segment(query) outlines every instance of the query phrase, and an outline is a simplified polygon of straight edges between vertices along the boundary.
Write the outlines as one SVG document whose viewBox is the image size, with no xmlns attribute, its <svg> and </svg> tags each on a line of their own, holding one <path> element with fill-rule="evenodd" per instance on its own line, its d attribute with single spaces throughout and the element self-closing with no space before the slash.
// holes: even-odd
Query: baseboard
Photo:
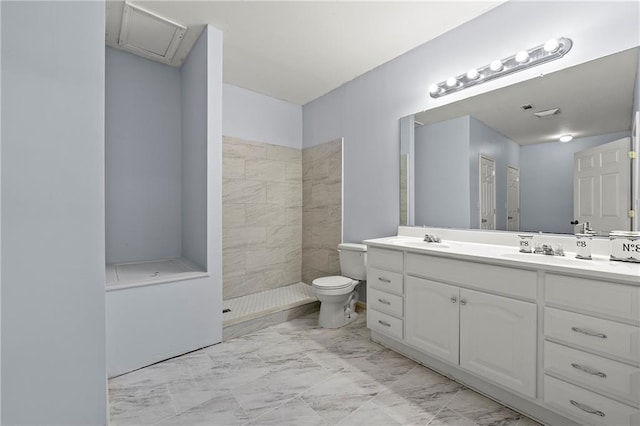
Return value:
<svg viewBox="0 0 640 426">
<path fill-rule="evenodd" d="M 356 304 L 356 312 L 365 311 L 367 310 L 367 305 L 365 302 L 357 301 Z"/>
</svg>

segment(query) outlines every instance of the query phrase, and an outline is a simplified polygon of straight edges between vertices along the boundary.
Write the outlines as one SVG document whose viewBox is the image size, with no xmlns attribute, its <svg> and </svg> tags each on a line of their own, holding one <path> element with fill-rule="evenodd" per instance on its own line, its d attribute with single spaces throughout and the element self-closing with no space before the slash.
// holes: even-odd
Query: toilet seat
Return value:
<svg viewBox="0 0 640 426">
<path fill-rule="evenodd" d="M 311 286 L 319 289 L 332 290 L 346 288 L 353 285 L 354 281 L 350 278 L 342 276 L 330 276 L 314 279 Z"/>
</svg>

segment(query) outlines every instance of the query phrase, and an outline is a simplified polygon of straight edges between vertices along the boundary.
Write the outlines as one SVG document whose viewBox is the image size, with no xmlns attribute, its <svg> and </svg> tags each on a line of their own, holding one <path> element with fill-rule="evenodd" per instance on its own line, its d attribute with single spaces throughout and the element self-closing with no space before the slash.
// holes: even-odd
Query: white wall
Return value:
<svg viewBox="0 0 640 426">
<path fill-rule="evenodd" d="M 180 257 L 182 249 L 181 242 L 182 215 L 181 184 L 182 163 L 181 158 L 181 78 L 179 69 L 142 58 L 126 52 L 106 47 L 106 120 L 105 124 L 106 144 L 106 263 L 128 262 Z"/>
<path fill-rule="evenodd" d="M 207 264 L 207 154 L 208 149 L 207 142 L 207 81 L 207 28 L 195 44 L 180 71 L 182 128 L 182 225 L 182 255 L 206 270 Z"/>
<path fill-rule="evenodd" d="M 104 43 L 105 3 L 96 2 L 2 2 L 1 30 L 2 34 L 2 148 L 1 161 L 2 295 L 1 300 L 2 424 L 94 425 L 107 423 L 105 351 L 104 259 L 105 255 L 104 216 Z"/>
<path fill-rule="evenodd" d="M 571 66 L 639 45 L 639 2 L 537 2 L 510 1 L 467 23 L 387 63 L 304 106 L 303 111 L 303 146 L 308 147 L 344 136 L 344 240 L 348 242 L 395 234 L 399 219 L 399 139 L 399 118 L 410 114 L 518 82 L 545 73 Z M 564 58 L 435 100 L 428 96 L 427 89 L 430 84 L 462 72 L 473 66 L 482 66 L 497 57 L 506 57 L 520 50 L 538 45 L 551 37 L 570 36 L 574 42 L 573 48 Z"/>
<path fill-rule="evenodd" d="M 243 139 L 302 149 L 302 107 L 291 103 L 228 84 L 223 84 L 223 135 L 237 137 Z"/>
</svg>

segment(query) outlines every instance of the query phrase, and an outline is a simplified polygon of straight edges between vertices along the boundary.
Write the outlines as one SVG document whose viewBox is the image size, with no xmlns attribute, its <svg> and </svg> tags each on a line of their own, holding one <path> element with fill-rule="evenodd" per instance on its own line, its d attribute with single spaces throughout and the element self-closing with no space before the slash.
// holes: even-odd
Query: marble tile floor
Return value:
<svg viewBox="0 0 640 426">
<path fill-rule="evenodd" d="M 371 341 L 364 312 L 353 324 L 334 330 L 318 328 L 316 312 L 109 380 L 109 392 L 111 425 L 296 425 L 366 425 L 370 426 L 413 425 L 443 426 L 506 425 L 529 426 L 537 423 L 470 390 L 406 358 Z"/>
</svg>

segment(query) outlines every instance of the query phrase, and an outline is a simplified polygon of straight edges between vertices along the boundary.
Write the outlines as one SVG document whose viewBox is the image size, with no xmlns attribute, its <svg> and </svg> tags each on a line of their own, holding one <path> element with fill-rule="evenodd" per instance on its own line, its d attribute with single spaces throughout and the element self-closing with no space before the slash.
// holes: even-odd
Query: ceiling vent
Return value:
<svg viewBox="0 0 640 426">
<path fill-rule="evenodd" d="M 134 53 L 166 63 L 171 62 L 182 40 L 187 29 L 186 27 L 142 8 L 127 2 L 124 7 L 120 34 L 118 42 L 119 46 Z"/>
<path fill-rule="evenodd" d="M 560 114 L 561 112 L 560 108 L 551 108 L 553 109 L 543 110 L 545 111 L 534 112 L 534 115 L 539 118 L 549 118 Z"/>
<path fill-rule="evenodd" d="M 523 104 L 525 105 L 521 105 L 520 108 L 525 111 L 533 109 L 533 105 L 531 104 Z"/>
</svg>

